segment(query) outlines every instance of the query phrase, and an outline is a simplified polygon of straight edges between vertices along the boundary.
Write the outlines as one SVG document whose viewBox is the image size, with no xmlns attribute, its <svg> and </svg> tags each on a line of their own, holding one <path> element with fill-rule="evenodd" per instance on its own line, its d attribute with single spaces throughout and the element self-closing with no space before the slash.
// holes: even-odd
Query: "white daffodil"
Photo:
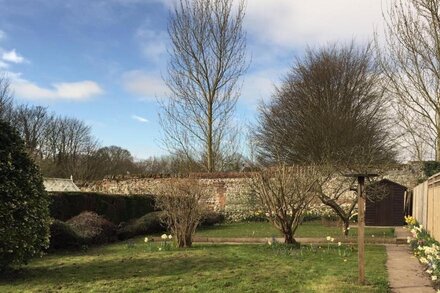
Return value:
<svg viewBox="0 0 440 293">
<path fill-rule="evenodd" d="M 338 242 L 338 246 L 341 246 L 343 244 L 340 242 Z"/>
<path fill-rule="evenodd" d="M 145 244 L 146 243 L 149 241 L 148 237 L 145 237 L 144 240 Z"/>
<path fill-rule="evenodd" d="M 168 235 L 168 239 L 172 239 L 174 237 L 171 235 L 172 234 Z"/>
<path fill-rule="evenodd" d="M 161 235 L 161 239 L 167 240 L 166 239 L 169 237 L 165 234 L 162 234 L 164 235 Z"/>
<path fill-rule="evenodd" d="M 326 238 L 327 241 L 330 241 L 331 239 L 330 235 L 329 237 L 328 235 Z"/>
</svg>

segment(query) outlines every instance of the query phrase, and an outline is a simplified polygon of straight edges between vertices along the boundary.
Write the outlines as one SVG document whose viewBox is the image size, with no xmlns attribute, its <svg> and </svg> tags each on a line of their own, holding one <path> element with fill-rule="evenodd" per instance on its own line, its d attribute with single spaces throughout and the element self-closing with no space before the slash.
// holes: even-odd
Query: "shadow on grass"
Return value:
<svg viewBox="0 0 440 293">
<path fill-rule="evenodd" d="M 84 283 L 101 280 L 122 280 L 143 275 L 151 277 L 160 276 L 169 276 L 184 275 L 191 271 L 204 272 L 215 272 L 232 265 L 230 264 L 239 265 L 243 262 L 233 254 L 229 256 L 216 253 L 216 250 L 225 250 L 221 247 L 209 246 L 209 255 L 197 253 L 197 252 L 206 248 L 204 247 L 189 249 L 189 250 L 162 252 L 148 252 L 136 250 L 131 253 L 129 250 L 111 259 L 112 251 L 101 251 L 97 254 L 74 253 L 69 255 L 66 251 L 60 254 L 50 255 L 42 259 L 37 261 L 29 267 L 25 267 L 10 274 L 0 276 L 0 284 L 10 283 L 8 284 L 39 281 L 37 282 L 55 285 L 61 283 L 68 283 L 72 281 Z M 69 256 L 70 260 L 63 262 L 61 258 Z"/>
<path fill-rule="evenodd" d="M 93 283 L 108 284 L 110 289 L 125 291 L 127 286 L 136 286 L 132 289 L 140 291 L 146 289 L 163 290 L 163 286 L 174 292 L 183 287 L 190 290 L 205 291 L 227 287 L 238 291 L 254 289 L 259 292 L 275 289 L 292 291 L 308 288 L 315 288 L 317 284 L 324 284 L 318 290 L 333 289 L 352 289 L 356 292 L 357 287 L 353 283 L 356 275 L 353 271 L 356 260 L 355 254 L 346 262 L 334 256 L 337 252 L 310 254 L 303 258 L 281 255 L 265 246 L 244 245 L 240 246 L 216 245 L 198 245 L 191 249 L 162 252 L 145 252 L 145 245 L 140 244 L 129 250 L 122 244 L 93 249 L 86 253 L 77 253 L 69 254 L 65 252 L 48 256 L 34 262 L 20 273 L 15 279 L 0 279 L 0 284 L 9 283 L 11 291 L 38 290 L 49 291 L 59 288 L 68 288 L 75 285 L 75 289 L 89 291 Z M 372 257 L 377 258 L 382 252 L 376 248 L 369 248 Z M 379 275 L 384 273 L 380 270 Z"/>
</svg>

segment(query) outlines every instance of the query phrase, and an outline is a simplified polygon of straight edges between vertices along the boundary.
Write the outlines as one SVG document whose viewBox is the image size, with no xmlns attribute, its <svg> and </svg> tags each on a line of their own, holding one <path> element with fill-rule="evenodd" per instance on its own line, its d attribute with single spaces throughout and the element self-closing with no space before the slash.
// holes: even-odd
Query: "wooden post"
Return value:
<svg viewBox="0 0 440 293">
<path fill-rule="evenodd" d="M 358 264 L 359 282 L 361 285 L 365 285 L 365 244 L 364 240 L 365 220 L 365 197 L 364 190 L 365 176 L 359 176 L 358 179 Z"/>
</svg>

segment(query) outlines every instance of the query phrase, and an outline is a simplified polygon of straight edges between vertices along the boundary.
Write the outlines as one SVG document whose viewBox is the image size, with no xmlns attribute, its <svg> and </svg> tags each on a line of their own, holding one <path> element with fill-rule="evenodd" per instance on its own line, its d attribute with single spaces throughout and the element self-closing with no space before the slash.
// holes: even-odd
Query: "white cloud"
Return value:
<svg viewBox="0 0 440 293">
<path fill-rule="evenodd" d="M 144 123 L 148 123 L 149 121 L 149 120 L 143 117 L 136 115 L 132 115 L 131 118 L 139 122 Z"/>
<path fill-rule="evenodd" d="M 10 66 L 6 63 L 0 60 L 0 69 L 5 69 L 9 67 Z"/>
<path fill-rule="evenodd" d="M 35 100 L 62 100 L 83 101 L 95 96 L 102 94 L 103 92 L 102 88 L 96 83 L 92 81 L 88 81 L 55 83 L 49 88 L 42 87 L 32 82 L 19 78 L 19 74 L 14 77 L 16 78 L 11 78 L 12 83 L 12 87 L 16 96 L 24 99 Z"/>
<path fill-rule="evenodd" d="M 4 39 L 5 37 L 6 39 L 6 33 L 4 31 L 0 30 L 0 40 Z"/>
<path fill-rule="evenodd" d="M 307 43 L 311 45 L 339 40 L 345 41 L 354 37 L 358 39 L 365 39 L 372 38 L 375 26 L 380 30 L 383 24 L 382 17 L 382 1 L 386 5 L 385 0 L 312 0 L 308 1 L 300 0 L 252 0 L 248 2 L 245 23 L 246 29 L 251 36 L 263 42 L 271 42 L 279 46 L 294 47 L 302 46 Z"/>
<path fill-rule="evenodd" d="M 254 38 L 263 43 L 291 48 L 302 47 L 306 44 L 313 45 L 317 43 L 321 44 L 329 42 L 350 40 L 354 37 L 361 40 L 372 39 L 375 26 L 380 31 L 383 26 L 382 7 L 386 9 L 391 0 L 293 0 L 248 0 L 246 9 L 245 28 L 250 37 Z M 171 9 L 178 0 L 154 0 L 161 2 L 166 8 Z"/>
<path fill-rule="evenodd" d="M 135 70 L 124 73 L 122 77 L 122 82 L 125 89 L 131 93 L 136 95 L 141 96 L 147 99 L 153 99 L 159 97 L 163 97 L 167 95 L 167 89 L 166 85 L 160 76 L 161 75 L 149 73 L 139 70 Z"/>
<path fill-rule="evenodd" d="M 166 52 L 166 44 L 168 36 L 165 31 L 157 31 L 150 28 L 146 25 L 142 25 L 141 27 L 137 29 L 135 36 L 139 43 L 142 53 L 148 60 L 156 63 L 160 61 Z"/>
<path fill-rule="evenodd" d="M 18 54 L 17 53 L 15 49 L 12 50 L 8 52 L 3 52 L 2 57 L 3 60 L 6 61 L 19 64 L 19 63 L 23 63 L 25 61 L 24 57 Z"/>
<path fill-rule="evenodd" d="M 274 69 L 272 70 L 263 70 L 248 74 L 244 77 L 244 81 L 240 101 L 243 103 L 249 104 L 253 106 L 257 105 L 261 101 L 270 99 L 274 91 L 275 87 L 278 83 L 281 76 L 285 73 L 283 69 L 276 70 Z"/>
</svg>

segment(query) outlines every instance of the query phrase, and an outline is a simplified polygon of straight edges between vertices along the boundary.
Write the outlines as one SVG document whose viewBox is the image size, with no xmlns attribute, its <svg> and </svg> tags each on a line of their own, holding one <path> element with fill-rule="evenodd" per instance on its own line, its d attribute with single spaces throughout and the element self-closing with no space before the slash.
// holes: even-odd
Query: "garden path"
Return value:
<svg viewBox="0 0 440 293">
<path fill-rule="evenodd" d="M 429 279 L 426 273 L 424 273 L 423 268 L 416 257 L 411 253 L 407 244 L 402 244 L 400 245 L 386 245 L 387 254 L 388 254 L 386 266 L 388 271 L 391 292 L 401 293 L 410 292 L 426 293 L 431 292 L 435 292 Z M 395 234 L 396 232 L 396 237 L 406 237 L 408 231 L 396 226 Z"/>
</svg>

